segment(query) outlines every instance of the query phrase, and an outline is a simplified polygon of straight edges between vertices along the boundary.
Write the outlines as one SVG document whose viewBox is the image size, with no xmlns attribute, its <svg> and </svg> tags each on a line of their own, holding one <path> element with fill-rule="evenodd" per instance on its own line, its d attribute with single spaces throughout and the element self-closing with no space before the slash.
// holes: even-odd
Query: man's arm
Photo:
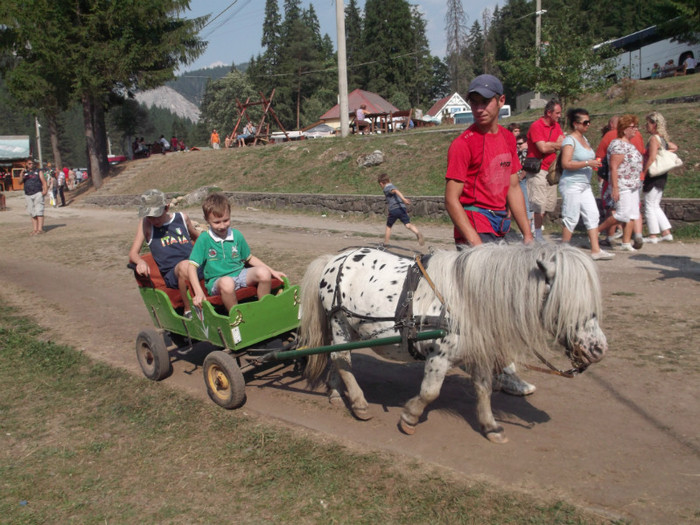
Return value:
<svg viewBox="0 0 700 525">
<path fill-rule="evenodd" d="M 557 151 L 561 148 L 561 144 L 563 140 L 564 136 L 560 135 L 556 141 L 539 141 L 534 143 L 540 153 L 543 155 L 547 155 L 553 153 Z"/>
<path fill-rule="evenodd" d="M 527 217 L 526 205 L 522 191 L 520 187 L 518 173 L 512 173 L 510 179 L 510 184 L 506 198 L 509 209 L 523 235 L 523 242 L 527 244 L 533 241 L 533 238 L 529 221 Z"/>
<path fill-rule="evenodd" d="M 477 232 L 469 221 L 462 205 L 459 200 L 463 190 L 464 183 L 453 179 L 448 179 L 446 183 L 445 194 L 445 207 L 454 225 L 458 230 L 462 236 L 470 245 L 475 246 L 481 244 L 481 240 Z"/>
</svg>

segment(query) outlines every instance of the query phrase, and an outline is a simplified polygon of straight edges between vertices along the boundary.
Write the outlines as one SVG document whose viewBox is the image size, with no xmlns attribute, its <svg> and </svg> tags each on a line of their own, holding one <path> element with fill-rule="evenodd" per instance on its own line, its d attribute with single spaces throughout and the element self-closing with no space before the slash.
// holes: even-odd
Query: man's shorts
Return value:
<svg viewBox="0 0 700 525">
<path fill-rule="evenodd" d="M 395 222 L 399 220 L 404 224 L 410 224 L 410 219 L 405 208 L 399 207 L 389 211 L 386 225 L 391 228 Z"/>
<path fill-rule="evenodd" d="M 38 192 L 32 195 L 25 195 L 25 199 L 28 212 L 31 217 L 39 217 L 44 215 L 44 196 L 42 192 Z"/>
<path fill-rule="evenodd" d="M 638 219 L 640 216 L 640 205 L 639 190 L 621 190 L 619 193 L 619 200 L 617 201 L 613 215 L 616 220 L 620 222 L 627 222 Z"/>
<path fill-rule="evenodd" d="M 223 277 L 231 277 L 234 281 L 236 291 L 247 286 L 247 277 L 248 269 L 244 268 L 238 275 L 234 276 L 229 275 Z M 210 285 L 209 295 L 220 295 L 220 292 L 218 288 L 218 283 L 222 277 L 220 277 Z"/>
<path fill-rule="evenodd" d="M 171 268 L 163 277 L 165 283 L 168 288 L 178 289 L 178 280 L 175 274 L 175 267 Z M 203 278 L 203 269 L 201 266 L 197 268 L 197 274 L 199 279 L 202 280 Z"/>
<path fill-rule="evenodd" d="M 541 214 L 547 212 L 552 212 L 556 209 L 557 195 L 557 185 L 550 186 L 546 179 L 547 170 L 541 170 L 535 174 L 528 174 L 527 179 L 527 189 L 530 205 L 530 212 Z"/>
</svg>

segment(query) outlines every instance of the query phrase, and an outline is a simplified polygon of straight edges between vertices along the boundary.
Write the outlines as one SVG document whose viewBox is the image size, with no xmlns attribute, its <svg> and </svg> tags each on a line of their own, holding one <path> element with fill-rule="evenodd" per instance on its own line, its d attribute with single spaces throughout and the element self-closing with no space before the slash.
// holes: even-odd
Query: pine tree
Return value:
<svg viewBox="0 0 700 525">
<path fill-rule="evenodd" d="M 109 105 L 109 96 L 114 93 L 123 96 L 137 89 L 147 89 L 160 85 L 173 78 L 173 72 L 178 66 L 196 58 L 206 46 L 196 34 L 207 18 L 187 19 L 178 16 L 189 7 L 189 0 L 159 0 L 137 3 L 116 0 L 111 2 L 83 0 L 68 2 L 47 2 L 40 0 L 25 0 L 21 2 L 0 2 L 0 17 L 5 23 L 0 29 L 3 44 L 10 46 L 19 60 L 35 64 L 39 71 L 60 68 L 62 74 L 71 80 L 69 93 L 71 98 L 79 100 L 83 108 L 84 126 L 93 184 L 99 188 L 108 166 L 105 115 Z M 59 27 L 62 31 L 45 31 L 36 27 L 36 19 Z"/>
<path fill-rule="evenodd" d="M 447 42 L 446 51 L 446 59 L 452 80 L 451 86 L 453 91 L 459 92 L 463 89 L 466 89 L 467 80 L 465 75 L 466 71 L 466 66 L 464 59 L 463 51 L 466 44 L 467 34 L 467 18 L 463 9 L 462 0 L 448 0 L 447 5 L 447 12 L 445 18 Z"/>
<path fill-rule="evenodd" d="M 357 0 L 350 0 L 345 10 L 346 50 L 348 69 L 348 85 L 352 88 L 365 88 L 360 64 L 362 60 L 362 43 L 363 21 L 360 11 L 357 6 Z"/>
</svg>

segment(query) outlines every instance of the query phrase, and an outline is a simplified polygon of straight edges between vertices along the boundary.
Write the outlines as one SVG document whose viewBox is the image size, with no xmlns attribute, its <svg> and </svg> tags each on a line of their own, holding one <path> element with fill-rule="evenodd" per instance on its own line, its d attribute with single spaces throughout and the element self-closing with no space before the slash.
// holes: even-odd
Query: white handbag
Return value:
<svg viewBox="0 0 700 525">
<path fill-rule="evenodd" d="M 683 165 L 682 160 L 675 153 L 668 150 L 660 148 L 653 163 L 649 166 L 648 173 L 651 177 L 659 176 L 667 173 L 671 170 L 679 167 Z"/>
</svg>

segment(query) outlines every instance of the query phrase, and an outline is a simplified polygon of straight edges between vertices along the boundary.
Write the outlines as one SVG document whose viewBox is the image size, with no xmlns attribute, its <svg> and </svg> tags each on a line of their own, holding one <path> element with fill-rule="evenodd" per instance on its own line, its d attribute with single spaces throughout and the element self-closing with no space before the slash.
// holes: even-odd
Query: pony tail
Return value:
<svg viewBox="0 0 700 525">
<path fill-rule="evenodd" d="M 329 342 L 327 319 L 320 297 L 318 288 L 321 278 L 326 266 L 331 259 L 332 255 L 323 255 L 314 260 L 308 267 L 301 282 L 301 297 L 300 312 L 301 316 L 299 348 L 304 347 L 314 347 L 323 346 Z M 304 372 L 304 376 L 312 387 L 317 385 L 321 376 L 327 365 L 328 354 L 309 355 Z"/>
</svg>

